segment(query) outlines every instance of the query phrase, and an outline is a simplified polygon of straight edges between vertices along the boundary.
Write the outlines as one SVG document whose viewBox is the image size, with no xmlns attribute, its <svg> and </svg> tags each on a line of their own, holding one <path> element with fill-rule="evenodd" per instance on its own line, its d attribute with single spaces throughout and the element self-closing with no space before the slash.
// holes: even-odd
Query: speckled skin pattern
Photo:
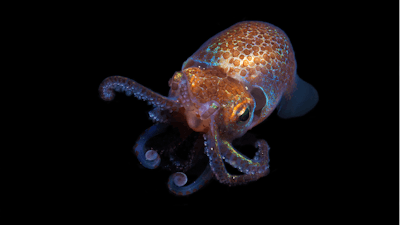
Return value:
<svg viewBox="0 0 400 225">
<path fill-rule="evenodd" d="M 208 165 L 198 179 L 185 187 L 187 180 L 184 172 L 193 166 L 192 161 L 179 163 L 181 171 L 171 175 L 167 185 L 173 194 L 186 195 L 194 193 L 202 187 L 213 177 L 222 183 L 230 185 L 242 184 L 256 180 L 268 174 L 269 170 L 269 147 L 266 141 L 260 139 L 254 144 L 258 150 L 254 157 L 250 159 L 236 150 L 231 144 L 234 139 L 240 137 L 253 127 L 265 120 L 277 106 L 282 98 L 291 99 L 291 94 L 296 88 L 295 78 L 296 70 L 296 63 L 293 50 L 288 38 L 282 30 L 268 23 L 257 21 L 242 21 L 219 33 L 207 41 L 191 56 L 183 64 L 181 71 L 175 73 L 169 82 L 170 90 L 168 97 L 162 96 L 148 89 L 128 78 L 117 76 L 107 77 L 100 86 L 100 96 L 105 100 L 112 100 L 114 96 L 113 90 L 122 91 L 149 102 L 155 108 L 149 113 L 150 117 L 156 124 L 145 131 L 139 138 L 134 148 L 134 152 L 142 165 L 150 169 L 157 168 L 160 163 L 159 151 L 155 149 L 146 149 L 145 144 L 147 140 L 159 133 L 164 129 L 161 124 L 176 123 L 176 118 L 181 118 L 182 124 L 197 132 L 201 132 L 201 140 L 195 141 L 203 145 L 203 153 L 208 157 Z M 242 175 L 232 175 L 226 169 L 224 163 L 228 163 L 243 173 Z M 188 154 L 198 156 L 198 150 L 188 150 Z"/>
<path fill-rule="evenodd" d="M 202 73 L 208 78 L 214 74 L 214 79 L 208 79 L 204 86 L 195 85 L 192 89 L 192 93 L 204 93 L 201 97 L 209 99 L 216 91 L 210 88 L 206 93 L 203 92 L 205 86 L 209 86 L 216 82 L 225 81 L 216 77 L 222 78 L 228 76 L 244 84 L 249 87 L 256 85 L 262 87 L 264 92 L 268 95 L 269 104 L 263 110 L 259 122 L 262 122 L 271 113 L 278 103 L 283 92 L 288 99 L 294 84 L 296 65 L 293 49 L 287 36 L 282 30 L 275 26 L 268 23 L 256 21 L 245 21 L 234 25 L 211 38 L 200 47 L 183 65 L 182 70 L 193 67 L 196 68 L 189 69 L 191 73 L 199 70 L 197 66 L 210 68 Z M 231 80 L 225 79 L 226 84 L 224 88 L 230 89 L 235 85 L 227 85 Z M 231 98 L 231 96 L 222 95 L 217 97 Z M 198 83 L 200 82 L 196 79 L 192 81 Z"/>
</svg>

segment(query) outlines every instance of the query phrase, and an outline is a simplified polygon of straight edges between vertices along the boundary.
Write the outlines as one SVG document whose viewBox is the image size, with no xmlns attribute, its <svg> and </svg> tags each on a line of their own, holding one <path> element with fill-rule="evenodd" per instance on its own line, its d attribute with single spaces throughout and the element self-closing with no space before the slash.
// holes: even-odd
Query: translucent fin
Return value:
<svg viewBox="0 0 400 225">
<path fill-rule="evenodd" d="M 296 87 L 291 95 L 291 99 L 288 100 L 283 96 L 278 106 L 278 116 L 285 119 L 295 117 L 303 116 L 313 108 L 314 108 L 317 103 L 319 99 L 318 93 L 314 87 L 308 83 L 303 80 L 296 74 L 295 80 L 296 84 Z"/>
</svg>

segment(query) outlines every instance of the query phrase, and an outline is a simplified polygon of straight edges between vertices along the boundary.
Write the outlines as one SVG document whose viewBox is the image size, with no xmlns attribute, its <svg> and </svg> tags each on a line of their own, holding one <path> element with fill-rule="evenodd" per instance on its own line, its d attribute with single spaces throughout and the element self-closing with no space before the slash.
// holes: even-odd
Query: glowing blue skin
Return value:
<svg viewBox="0 0 400 225">
<path fill-rule="evenodd" d="M 303 80 L 296 74 L 295 78 L 295 82 L 298 88 L 294 90 L 292 94 L 292 98 L 289 100 L 284 99 L 286 98 L 282 98 L 277 108 L 278 110 L 278 116 L 285 119 L 296 117 L 303 116 L 313 108 L 314 108 L 317 103 L 319 99 L 318 93 L 314 87 L 308 83 Z"/>
<path fill-rule="evenodd" d="M 166 124 L 157 123 L 145 131 L 139 138 L 134 148 L 134 151 L 138 159 L 143 166 L 149 169 L 154 169 L 158 167 L 161 162 L 159 154 L 155 160 L 147 160 L 145 156 L 147 151 L 144 147 L 145 143 L 152 137 L 161 133 L 165 131 Z M 173 194 L 182 195 L 186 195 L 191 194 L 198 190 L 203 186 L 210 180 L 212 179 L 212 174 L 211 170 L 208 165 L 201 175 L 192 183 L 186 186 L 178 187 L 174 182 L 174 178 L 175 174 L 171 175 L 168 181 L 168 187 Z"/>
<path fill-rule="evenodd" d="M 161 162 L 159 154 L 155 160 L 147 160 L 145 156 L 147 151 L 144 147 L 145 143 L 152 137 L 161 133 L 165 131 L 166 124 L 157 123 L 145 131 L 139 138 L 134 148 L 134 151 L 138 159 L 143 166 L 149 169 L 154 169 L 158 167 Z M 191 194 L 198 190 L 203 186 L 210 180 L 212 179 L 212 174 L 211 170 L 208 165 L 201 175 L 192 183 L 186 186 L 178 187 L 174 182 L 174 178 L 175 174 L 171 175 L 168 181 L 168 187 L 173 194 L 182 195 L 186 195 Z"/>
</svg>

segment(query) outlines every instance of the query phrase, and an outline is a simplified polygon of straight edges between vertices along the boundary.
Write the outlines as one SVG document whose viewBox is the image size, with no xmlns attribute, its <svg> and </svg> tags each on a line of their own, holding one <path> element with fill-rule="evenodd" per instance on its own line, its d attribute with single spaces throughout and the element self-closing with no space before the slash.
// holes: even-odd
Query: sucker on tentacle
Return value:
<svg viewBox="0 0 400 225">
<path fill-rule="evenodd" d="M 161 108 L 157 107 L 153 109 L 154 110 L 149 111 L 149 116 L 153 123 L 159 122 L 162 123 L 167 123 L 169 119 L 168 119 L 166 115 L 162 115 L 162 113 L 160 112 L 162 112 Z"/>
</svg>

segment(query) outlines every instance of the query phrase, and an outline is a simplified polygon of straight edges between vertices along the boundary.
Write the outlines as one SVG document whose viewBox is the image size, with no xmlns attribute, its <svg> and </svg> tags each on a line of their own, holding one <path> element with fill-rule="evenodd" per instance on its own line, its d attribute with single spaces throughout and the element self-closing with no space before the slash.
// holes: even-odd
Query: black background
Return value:
<svg viewBox="0 0 400 225">
<path fill-rule="evenodd" d="M 79 119 L 72 135 L 73 142 L 82 142 L 66 154 L 72 159 L 67 170 L 65 185 L 82 208 L 106 208 L 112 205 L 129 208 L 136 206 L 161 209 L 179 209 L 183 206 L 206 208 L 212 206 L 240 211 L 247 208 L 264 210 L 266 216 L 273 216 L 281 220 L 301 218 L 311 221 L 332 221 L 350 217 L 356 221 L 367 213 L 359 207 L 376 207 L 388 199 L 395 206 L 387 208 L 382 216 L 398 212 L 398 193 L 393 192 L 387 199 L 374 192 L 372 186 L 384 186 L 392 190 L 398 189 L 398 174 L 390 179 L 382 179 L 376 168 L 386 171 L 398 170 L 398 147 L 392 146 L 394 158 L 388 153 L 382 157 L 385 166 L 373 166 L 380 162 L 378 156 L 371 158 L 373 146 L 365 143 L 372 140 L 361 134 L 360 130 L 367 129 L 378 122 L 363 123 L 364 115 L 377 107 L 369 105 L 369 111 L 360 112 L 350 108 L 361 105 L 370 93 L 356 90 L 368 76 L 361 69 L 370 62 L 363 60 L 366 42 L 362 38 L 369 28 L 379 25 L 373 21 L 366 21 L 367 15 L 356 13 L 364 9 L 323 5 L 291 4 L 251 6 L 245 4 L 231 9 L 217 9 L 207 5 L 187 6 L 164 10 L 157 4 L 157 10 L 150 7 L 132 7 L 132 11 L 104 10 L 95 6 L 86 8 L 81 12 L 71 13 L 63 24 L 66 28 L 64 33 L 65 47 L 76 54 L 68 62 L 81 69 L 75 72 L 73 80 L 83 91 L 76 105 L 68 110 Z M 270 147 L 270 174 L 260 180 L 240 186 L 229 187 L 214 180 L 197 192 L 188 196 L 178 197 L 170 193 L 166 183 L 171 172 L 158 169 L 150 170 L 141 167 L 131 150 L 137 138 L 144 130 L 152 125 L 147 113 L 152 108 L 145 102 L 118 93 L 112 103 L 101 100 L 98 93 L 98 86 L 107 76 L 118 75 L 128 77 L 163 95 L 168 95 L 168 81 L 175 71 L 180 71 L 183 62 L 209 38 L 232 25 L 243 20 L 258 20 L 272 23 L 286 32 L 294 48 L 298 75 L 317 89 L 320 100 L 316 107 L 305 116 L 286 120 L 278 118 L 275 112 L 265 121 L 250 131 L 254 135 L 267 141 Z M 395 133 L 387 137 L 397 138 Z M 380 139 L 384 144 L 386 139 Z"/>
</svg>

